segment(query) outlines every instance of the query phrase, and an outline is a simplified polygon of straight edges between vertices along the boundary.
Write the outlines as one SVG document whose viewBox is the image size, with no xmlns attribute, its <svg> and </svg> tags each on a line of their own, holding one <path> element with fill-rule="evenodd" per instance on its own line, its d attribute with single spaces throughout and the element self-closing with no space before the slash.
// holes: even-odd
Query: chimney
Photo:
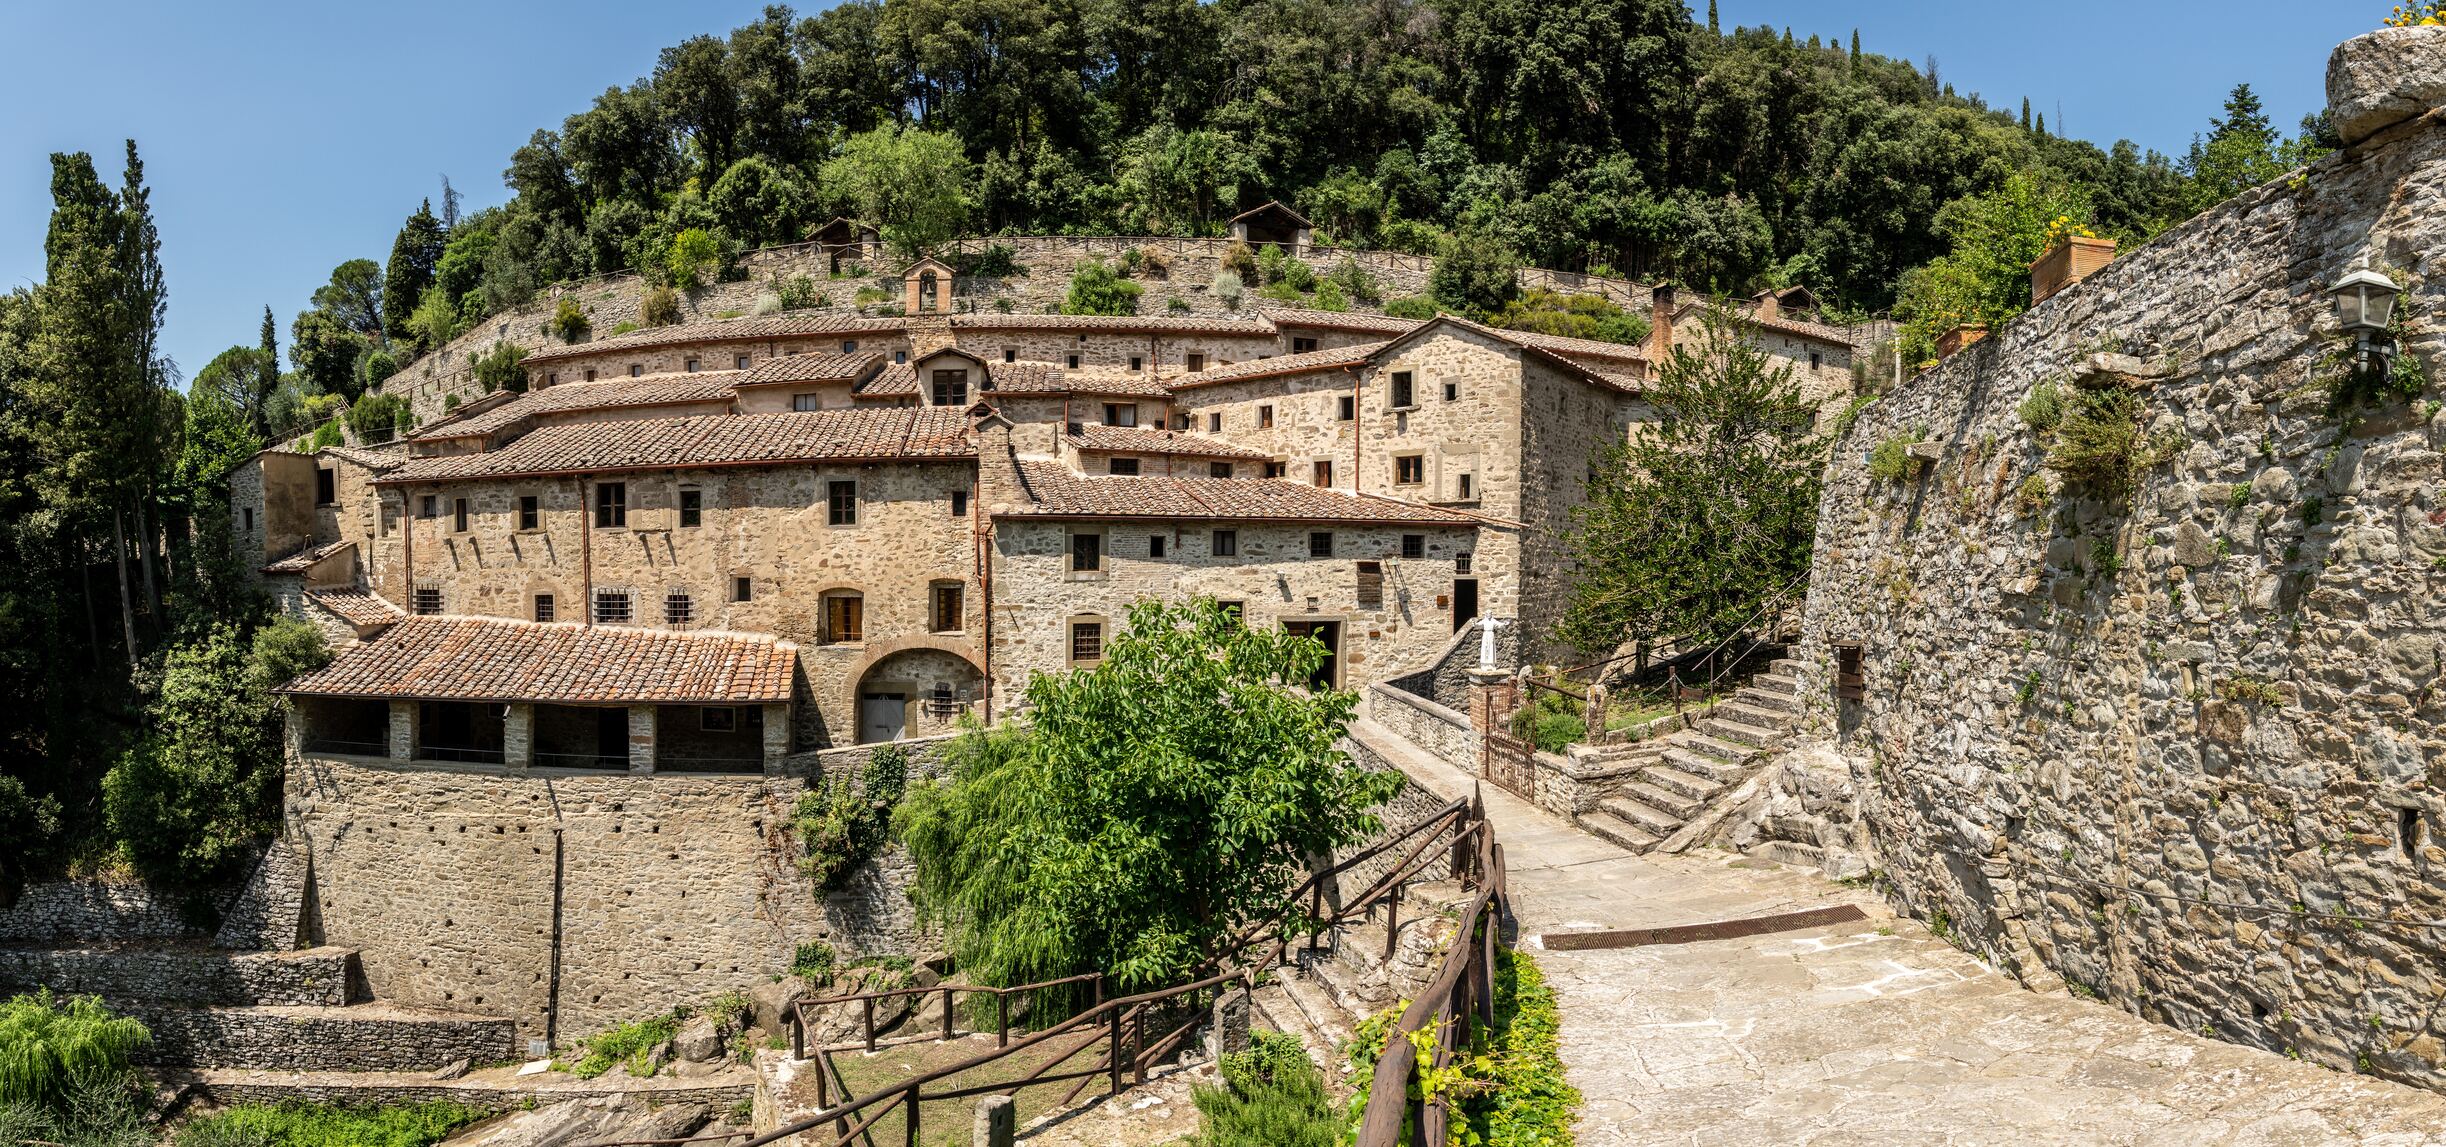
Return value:
<svg viewBox="0 0 2446 1147">
<path fill-rule="evenodd" d="M 1664 363 L 1670 360 L 1673 344 L 1673 329 L 1675 306 L 1675 289 L 1669 285 L 1658 285 L 1652 289 L 1652 329 L 1647 351 L 1651 371 L 1661 370 Z"/>
<path fill-rule="evenodd" d="M 1031 501 L 1020 478 L 1012 437 L 1013 423 L 989 403 L 980 401 L 969 408 L 978 454 L 978 500 L 987 515 L 1014 509 Z"/>
</svg>

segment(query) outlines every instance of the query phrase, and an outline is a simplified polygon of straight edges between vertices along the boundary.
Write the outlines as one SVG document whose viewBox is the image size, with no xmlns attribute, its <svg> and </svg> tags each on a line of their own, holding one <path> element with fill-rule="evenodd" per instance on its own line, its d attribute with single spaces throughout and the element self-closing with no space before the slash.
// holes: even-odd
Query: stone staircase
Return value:
<svg viewBox="0 0 2446 1147">
<path fill-rule="evenodd" d="M 1636 854 L 1658 849 L 1750 777 L 1799 721 L 1797 662 L 1780 658 L 1689 727 L 1623 751 L 1619 763 L 1636 767 L 1614 792 L 1574 818 L 1581 827 Z"/>
<path fill-rule="evenodd" d="M 1441 942 L 1453 924 L 1442 909 L 1466 898 L 1459 884 L 1448 882 L 1411 884 L 1404 892 L 1398 931 L 1388 958 L 1382 905 L 1364 919 L 1336 929 L 1323 939 L 1323 947 L 1311 954 L 1304 941 L 1295 943 L 1274 973 L 1253 994 L 1253 1019 L 1266 1028 L 1299 1036 L 1311 1059 L 1336 1079 L 1347 1069 L 1343 1046 L 1360 1020 L 1414 994 L 1432 976 Z"/>
</svg>

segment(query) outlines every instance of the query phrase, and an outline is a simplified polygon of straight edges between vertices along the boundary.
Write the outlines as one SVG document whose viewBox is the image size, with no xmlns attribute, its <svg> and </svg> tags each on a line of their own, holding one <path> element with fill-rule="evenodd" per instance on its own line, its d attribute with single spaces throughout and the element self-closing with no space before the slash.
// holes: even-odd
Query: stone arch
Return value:
<svg viewBox="0 0 2446 1147">
<path fill-rule="evenodd" d="M 871 739 L 866 697 L 870 691 L 902 693 L 901 729 L 903 736 L 924 736 L 951 730 L 960 711 L 973 711 L 985 681 L 982 657 L 972 640 L 948 635 L 914 635 L 869 643 L 844 680 L 850 713 L 856 714 L 855 738 L 861 742 Z M 945 688 L 959 707 L 951 712 L 931 703 Z"/>
</svg>

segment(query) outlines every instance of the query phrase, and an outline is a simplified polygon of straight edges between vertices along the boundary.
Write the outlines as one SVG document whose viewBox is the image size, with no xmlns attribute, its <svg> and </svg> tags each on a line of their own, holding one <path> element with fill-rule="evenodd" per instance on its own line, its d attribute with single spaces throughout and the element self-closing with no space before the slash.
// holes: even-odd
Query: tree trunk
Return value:
<svg viewBox="0 0 2446 1147">
<path fill-rule="evenodd" d="M 124 511 L 115 508 L 113 517 L 115 560 L 117 568 L 126 654 L 131 671 L 138 667 L 138 655 L 124 523 Z"/>
<path fill-rule="evenodd" d="M 150 497 L 140 497 L 136 509 L 140 564 L 149 620 L 157 632 L 163 627 L 162 602 L 154 566 L 158 559 L 159 539 L 147 507 Z"/>
</svg>

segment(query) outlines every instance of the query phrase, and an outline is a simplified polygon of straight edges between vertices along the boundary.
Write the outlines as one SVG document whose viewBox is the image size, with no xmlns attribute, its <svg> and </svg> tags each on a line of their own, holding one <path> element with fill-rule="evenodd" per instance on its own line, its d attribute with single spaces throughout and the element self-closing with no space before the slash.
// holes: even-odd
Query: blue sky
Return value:
<svg viewBox="0 0 2446 1147">
<path fill-rule="evenodd" d="M 506 198 L 499 176 L 509 154 L 537 126 L 554 126 L 604 88 L 648 73 L 659 48 L 701 31 L 719 33 L 755 17 L 762 0 L 486 0 L 424 0 L 415 4 L 9 0 L 0 4 L 0 43 L 11 48 L 0 72 L 0 148 L 0 290 L 40 278 L 51 151 L 88 150 L 115 184 L 122 138 L 137 138 L 154 192 L 171 295 L 166 347 L 189 375 L 231 342 L 253 343 L 262 306 L 271 304 L 282 329 L 338 261 L 385 257 L 400 220 L 448 174 L 471 210 Z M 1868 3 L 1720 0 L 1722 20 L 1845 39 L 1858 26 L 1869 50 L 1918 60 L 1932 53 L 1954 86 L 2015 108 L 2024 95 L 2075 134 L 2107 143 L 2120 136 L 2178 154 L 2236 81 L 2254 83 L 2283 127 L 2320 106 L 2323 63 L 2332 44 L 2376 25 L 2383 4 L 2062 0 L 2041 8 L 1896 0 Z"/>
</svg>

